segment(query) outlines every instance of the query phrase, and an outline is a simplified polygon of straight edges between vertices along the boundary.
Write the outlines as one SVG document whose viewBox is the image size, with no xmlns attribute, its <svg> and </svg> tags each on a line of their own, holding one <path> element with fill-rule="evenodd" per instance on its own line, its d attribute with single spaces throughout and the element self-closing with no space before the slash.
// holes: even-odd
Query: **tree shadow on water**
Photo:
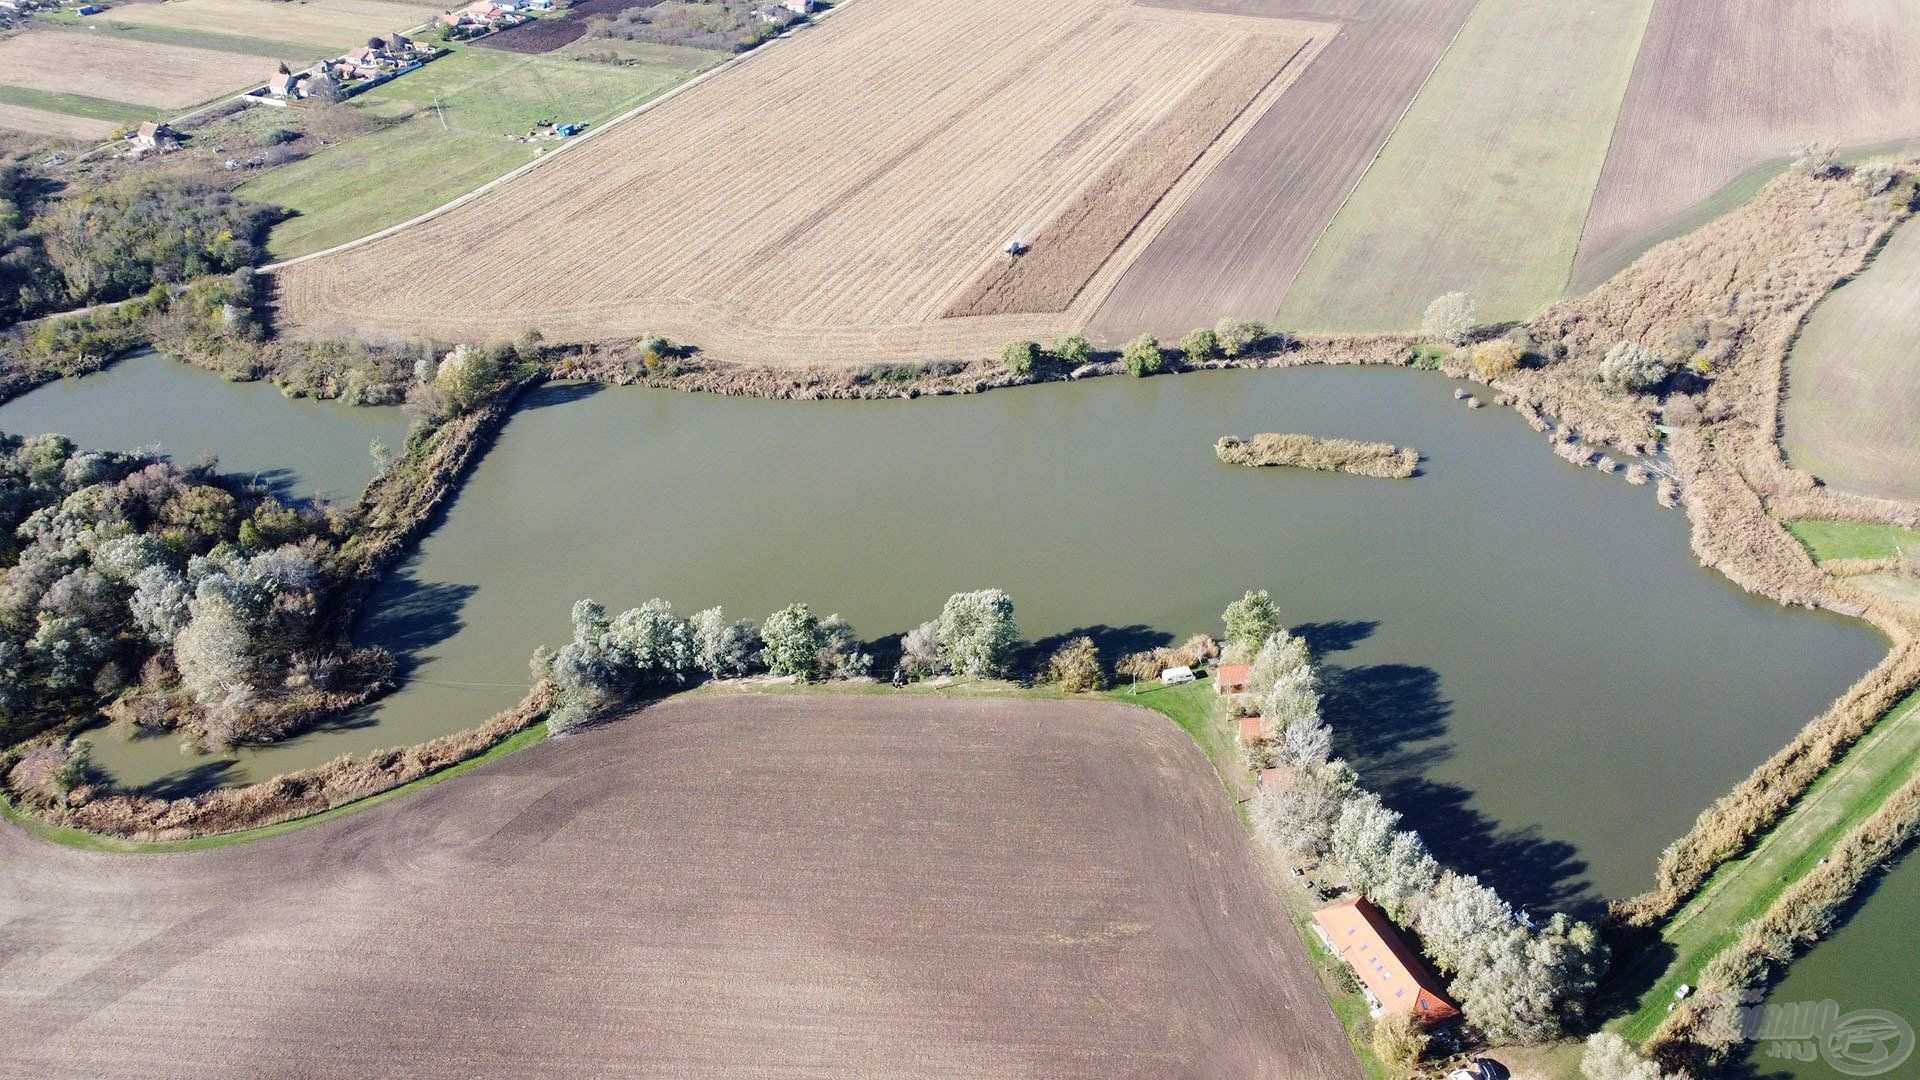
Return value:
<svg viewBox="0 0 1920 1080">
<path fill-rule="evenodd" d="M 1304 640 L 1310 652 L 1324 663 L 1324 657 L 1330 653 L 1351 650 L 1374 633 L 1381 624 L 1376 620 L 1329 620 L 1331 621 L 1305 623 L 1293 628 L 1291 632 Z"/>
<path fill-rule="evenodd" d="M 1175 644 L 1172 634 L 1139 623 L 1119 627 L 1101 624 L 1076 628 L 1038 639 L 1023 645 L 1015 660 L 1016 669 L 1039 672 L 1056 652 L 1070 641 L 1083 636 L 1092 640 L 1104 668 L 1110 671 L 1118 660 L 1130 654 Z"/>
<path fill-rule="evenodd" d="M 419 661 L 421 652 L 456 635 L 465 625 L 459 614 L 468 599 L 479 590 L 477 586 L 442 582 L 422 582 L 410 573 L 400 573 L 390 578 L 376 595 L 373 604 L 356 629 L 354 636 L 356 643 L 382 645 L 399 659 L 403 674 Z"/>
<path fill-rule="evenodd" d="M 204 761 L 168 774 L 146 784 L 130 789 L 139 795 L 166 800 L 171 800 L 200 794 L 222 785 L 228 772 L 236 766 L 237 762 L 225 758 Z"/>
<path fill-rule="evenodd" d="M 1455 755 L 1445 736 L 1452 705 L 1441 692 L 1439 675 L 1429 668 L 1404 663 L 1350 666 L 1322 665 L 1323 715 L 1334 731 L 1335 752 L 1358 770 L 1363 785 L 1404 816 L 1404 826 L 1419 832 L 1436 858 L 1445 866 L 1480 877 L 1514 903 L 1537 910 L 1567 910 L 1586 919 L 1600 914 L 1585 876 L 1586 866 L 1571 844 L 1542 837 L 1536 827 L 1508 828 L 1470 805 L 1475 793 L 1459 785 L 1433 780 L 1429 772 Z"/>
<path fill-rule="evenodd" d="M 606 387 L 599 383 L 568 383 L 558 384 L 548 383 L 533 389 L 525 395 L 519 405 L 522 410 L 531 410 L 567 404 L 579 401 L 599 393 Z"/>
</svg>

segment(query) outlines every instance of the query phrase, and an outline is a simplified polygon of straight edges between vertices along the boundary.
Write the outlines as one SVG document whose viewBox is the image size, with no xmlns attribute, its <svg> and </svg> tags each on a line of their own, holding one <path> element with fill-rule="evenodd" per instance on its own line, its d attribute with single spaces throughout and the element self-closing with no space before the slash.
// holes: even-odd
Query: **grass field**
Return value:
<svg viewBox="0 0 1920 1080">
<path fill-rule="evenodd" d="M 164 116 L 164 110 L 75 93 L 55 92 L 0 84 L 0 104 L 58 113 L 86 120 L 102 121 L 117 126 L 130 125 Z"/>
<path fill-rule="evenodd" d="M 1783 441 L 1791 461 L 1835 487 L 1877 497 L 1920 501 L 1920 340 L 1920 225 L 1900 226 L 1870 265 L 1857 277 L 1828 295 L 1808 320 L 1788 359 Z"/>
<path fill-rule="evenodd" d="M 1126 201 L 1144 218 L 1068 312 L 942 319 L 955 294 L 997 262 L 1009 236 L 1036 237 L 1118 158 L 1164 150 L 1143 136 L 1258 37 L 1313 41 L 1324 25 L 1156 10 L 1108 0 L 1039 5 L 1003 0 L 959 8 L 932 0 L 888 4 L 852 4 L 533 173 L 393 237 L 279 271 L 282 319 L 299 333 L 370 332 L 485 338 L 505 327 L 536 326 L 552 340 L 586 340 L 652 332 L 696 343 L 710 355 L 802 364 L 855 363 L 932 351 L 996 351 L 1012 336 L 1047 336 L 1079 325 L 1173 199 Z M 1281 49 L 1269 93 L 1305 60 Z M 503 297 L 496 282 L 510 272 L 522 287 Z M 1059 272 L 1081 274 L 1085 262 L 1068 259 Z"/>
<path fill-rule="evenodd" d="M 1653 0 L 1598 0 L 1571 6 L 1560 0 L 1485 0 L 1477 8 L 1374 163 L 1318 243 L 1280 308 L 1280 323 L 1301 329 L 1352 331 L 1400 330 L 1418 327 L 1424 307 L 1438 294 L 1462 289 L 1474 297 L 1483 322 L 1520 319 L 1561 295 Z"/>
<path fill-rule="evenodd" d="M 1819 519 L 1804 519 L 1787 523 L 1786 527 L 1804 544 L 1815 560 L 1823 562 L 1836 559 L 1877 559 L 1898 557 L 1902 554 L 1920 554 L 1920 531 L 1876 523 Z"/>
<path fill-rule="evenodd" d="M 1637 1043 L 1646 1039 L 1665 1018 L 1679 984 L 1696 985 L 1706 963 L 1736 941 L 1747 924 L 1765 912 L 1786 888 L 1816 867 L 1838 841 L 1874 813 L 1886 799 L 1909 779 L 1920 760 L 1920 697 L 1910 697 L 1894 708 L 1801 798 L 1792 810 L 1744 856 L 1727 864 L 1662 929 L 1659 944 L 1630 959 L 1616 972 L 1616 982 L 1649 984 L 1636 1009 L 1612 1026 Z"/>
<path fill-rule="evenodd" d="M 539 146 L 519 141 L 539 118 L 600 123 L 685 78 L 685 70 L 605 65 L 463 48 L 412 73 L 356 97 L 350 106 L 386 119 L 390 126 L 327 148 L 316 155 L 270 171 L 241 188 L 244 196 L 294 209 L 298 215 L 276 226 L 268 237 L 271 256 L 282 259 L 328 248 L 423 214 L 535 158 Z"/>
</svg>

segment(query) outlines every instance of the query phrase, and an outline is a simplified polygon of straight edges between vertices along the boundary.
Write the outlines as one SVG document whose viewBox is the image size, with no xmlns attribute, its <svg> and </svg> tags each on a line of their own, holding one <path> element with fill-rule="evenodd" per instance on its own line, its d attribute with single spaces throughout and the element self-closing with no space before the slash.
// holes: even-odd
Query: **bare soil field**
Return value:
<svg viewBox="0 0 1920 1080">
<path fill-rule="evenodd" d="M 1111 343 L 1145 330 L 1172 337 L 1225 316 L 1264 318 L 1277 311 L 1294 277 L 1339 207 L 1360 180 L 1473 8 L 1473 0 L 1329 0 L 1319 4 L 1297 0 L 1187 0 L 1179 7 L 1340 22 L 1340 33 L 1207 176 L 1114 286 L 1091 324 L 1096 336 Z"/>
<path fill-rule="evenodd" d="M 1898 229 L 1864 272 L 1826 297 L 1808 321 L 1788 358 L 1782 441 L 1793 465 L 1810 471 L 1831 486 L 1869 496 L 1920 502 L 1920 229 L 1909 223 Z"/>
<path fill-rule="evenodd" d="M 84 140 L 98 140 L 110 134 L 119 126 L 115 122 L 33 108 L 0 103 L 0 127 L 37 134 Z"/>
<path fill-rule="evenodd" d="M 591 18 L 617 15 L 626 10 L 656 6 L 662 0 L 582 0 L 568 9 L 565 17 L 537 19 L 490 35 L 475 42 L 476 46 L 526 54 L 543 54 L 573 43 L 586 35 Z"/>
<path fill-rule="evenodd" d="M 98 39 L 74 33 L 32 31 L 0 41 L 0 83 L 51 92 L 79 94 L 133 104 L 171 109 L 197 104 L 264 79 L 272 70 L 258 58 L 232 53 L 111 38 Z"/>
<path fill-rule="evenodd" d="M 50 847 L 0 825 L 0 1073 L 104 1076 L 358 1074 L 397 1068 L 411 1075 L 870 1075 L 1358 1077 L 1358 1069 L 1295 932 L 1205 757 L 1165 718 L 1112 704 L 826 695 L 714 696 L 672 702 L 337 821 L 266 841 L 181 856 L 114 856 Z"/>
<path fill-rule="evenodd" d="M 1575 273 L 1678 216 L 1757 164 L 1792 154 L 1804 143 L 1816 140 L 1846 145 L 1880 143 L 1920 134 L 1920 0 L 1778 0 L 1759 15 L 1749 6 L 1706 0 L 1661 0 L 1655 6 L 1586 223 Z"/>
<path fill-rule="evenodd" d="M 1071 280 L 1093 276 L 1068 311 L 941 318 L 967 286 L 999 263 L 1007 239 L 1041 237 L 1116 160 L 1165 152 L 1152 136 L 1225 67 L 1246 62 L 1249 41 L 1288 43 L 1258 55 L 1276 65 L 1249 114 L 1279 96 L 1331 29 L 1321 24 L 1140 8 L 1115 0 L 1078 0 L 1046 5 L 996 0 L 961 6 L 926 0 L 851 5 L 546 164 L 434 218 L 365 244 L 279 269 L 281 325 L 309 334 L 484 339 L 536 326 L 551 340 L 596 340 L 658 333 L 696 344 L 715 358 L 795 365 L 995 354 L 1009 338 L 1053 335 L 1082 327 L 1112 280 L 1252 117 L 1244 116 L 1157 200 L 1129 199 L 1128 213 L 1143 214 L 1110 259 L 1099 242 L 1053 264 Z M 1171 181 L 1157 169 L 1142 190 Z"/>
<path fill-rule="evenodd" d="M 302 0 L 296 4 L 277 0 L 167 0 L 163 3 L 121 3 L 94 17 L 95 21 L 162 27 L 219 34 L 250 36 L 311 46 L 320 50 L 352 48 L 370 36 L 411 29 L 433 18 L 439 6 L 402 0 Z"/>
</svg>

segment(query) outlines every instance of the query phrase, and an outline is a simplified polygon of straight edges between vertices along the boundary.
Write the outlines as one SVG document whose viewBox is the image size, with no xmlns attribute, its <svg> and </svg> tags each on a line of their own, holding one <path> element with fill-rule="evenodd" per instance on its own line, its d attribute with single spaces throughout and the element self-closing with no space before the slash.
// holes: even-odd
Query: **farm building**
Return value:
<svg viewBox="0 0 1920 1080">
<path fill-rule="evenodd" d="M 144 150 L 161 150 L 170 149 L 178 145 L 178 137 L 168 124 L 161 122 L 148 121 L 140 124 L 134 133 L 133 140 L 137 148 Z"/>
<path fill-rule="evenodd" d="M 1223 695 L 1237 695 L 1245 692 L 1251 672 L 1251 664 L 1221 664 L 1216 671 L 1214 685 L 1216 692 Z"/>
<path fill-rule="evenodd" d="M 1350 966 L 1360 980 L 1374 1015 L 1402 1012 L 1422 1021 L 1435 1022 L 1457 1016 L 1460 1011 L 1441 994 L 1437 977 L 1404 942 L 1392 922 L 1364 897 L 1355 896 L 1313 913 L 1317 932 L 1325 943 Z"/>
</svg>

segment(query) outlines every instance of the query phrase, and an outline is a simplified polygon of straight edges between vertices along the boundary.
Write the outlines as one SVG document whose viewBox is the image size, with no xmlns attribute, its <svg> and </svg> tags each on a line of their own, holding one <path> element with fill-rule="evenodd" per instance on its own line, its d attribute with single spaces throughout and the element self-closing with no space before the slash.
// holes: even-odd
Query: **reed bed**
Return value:
<svg viewBox="0 0 1920 1080">
<path fill-rule="evenodd" d="M 1411 447 L 1397 447 L 1390 443 L 1369 442 L 1286 433 L 1260 433 L 1245 441 L 1230 435 L 1216 441 L 1216 455 L 1224 463 L 1249 467 L 1283 466 L 1382 478 L 1406 478 L 1415 475 L 1420 458 L 1419 452 Z"/>
</svg>

